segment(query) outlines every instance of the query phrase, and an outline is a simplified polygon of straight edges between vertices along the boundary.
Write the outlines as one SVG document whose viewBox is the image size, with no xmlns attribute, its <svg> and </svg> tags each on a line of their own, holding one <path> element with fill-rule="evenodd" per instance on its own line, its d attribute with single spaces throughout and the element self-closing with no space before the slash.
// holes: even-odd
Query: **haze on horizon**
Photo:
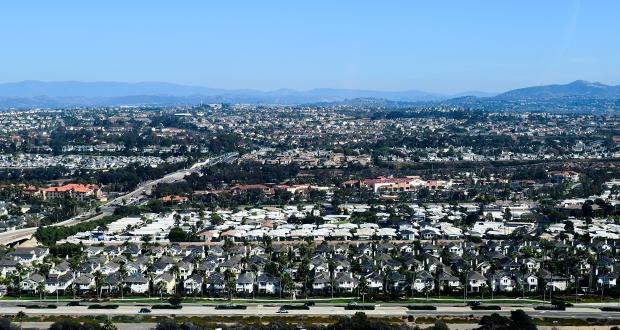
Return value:
<svg viewBox="0 0 620 330">
<path fill-rule="evenodd" d="M 250 88 L 259 90 L 333 88 L 388 90 L 420 90 L 439 93 L 458 93 L 468 91 L 498 92 L 526 86 L 569 82 L 582 79 L 615 85 L 620 83 L 620 21 L 616 18 L 620 10 L 620 1 L 555 1 L 473 2 L 446 1 L 427 3 L 407 1 L 374 2 L 370 1 L 309 1 L 304 3 L 284 1 L 231 1 L 212 3 L 197 1 L 108 1 L 96 3 L 61 0 L 55 1 L 23 1 L 3 4 L 0 13 L 0 36 L 4 47 L 0 55 L 0 82 L 31 80 L 56 81 L 158 81 L 230 89 Z"/>
</svg>

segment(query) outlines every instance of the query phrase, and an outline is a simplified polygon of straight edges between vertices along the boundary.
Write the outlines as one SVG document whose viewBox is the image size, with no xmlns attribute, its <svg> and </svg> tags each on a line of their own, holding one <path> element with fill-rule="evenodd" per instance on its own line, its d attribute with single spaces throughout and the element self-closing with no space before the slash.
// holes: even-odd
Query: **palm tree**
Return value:
<svg viewBox="0 0 620 330">
<path fill-rule="evenodd" d="M 415 287 L 414 285 L 417 277 L 417 275 L 415 271 L 407 271 L 405 274 L 407 283 L 410 287 L 411 296 L 413 299 L 414 295 Z"/>
<path fill-rule="evenodd" d="M 255 290 L 257 277 L 258 271 L 258 265 L 253 263 L 250 267 L 253 273 L 252 280 L 253 278 L 252 289 L 252 298 L 254 301 L 255 297 Z"/>
<path fill-rule="evenodd" d="M 229 270 L 225 270 L 225 289 L 228 291 L 230 299 L 232 302 L 233 294 L 233 293 L 236 289 L 236 278 L 234 273 Z"/>
<path fill-rule="evenodd" d="M 330 276 L 331 298 L 332 297 L 333 299 L 334 295 L 334 291 L 335 283 L 334 277 L 336 275 L 334 274 L 335 268 L 335 264 L 332 257 L 331 259 L 331 256 L 328 262 L 328 268 Z"/>
<path fill-rule="evenodd" d="M 71 258 L 69 262 L 73 276 L 74 280 L 76 276 L 76 271 L 77 271 L 82 260 L 82 254 L 79 255 Z M 77 290 L 73 289 L 73 298 L 75 301 L 76 297 L 76 291 Z"/>
<path fill-rule="evenodd" d="M 38 291 L 40 296 L 40 300 L 43 300 L 43 296 L 45 292 L 46 286 L 44 281 L 42 281 L 38 283 L 37 284 L 36 290 Z"/>
<path fill-rule="evenodd" d="M 154 271 L 153 271 L 152 267 L 147 267 L 147 272 L 146 270 L 148 281 L 149 281 L 148 292 L 148 296 L 150 299 L 152 291 L 153 287 L 153 282 L 155 275 Z"/>
<path fill-rule="evenodd" d="M 436 267 L 433 276 L 433 280 L 436 286 L 437 290 L 437 297 L 439 298 L 441 294 L 441 282 L 440 277 L 443 272 L 444 271 L 442 267 Z"/>
<path fill-rule="evenodd" d="M 601 273 L 602 276 L 598 276 L 601 278 L 601 295 L 600 297 L 601 303 L 603 302 L 604 294 L 605 280 L 610 272 L 610 269 L 606 266 L 602 268 L 600 273 Z"/>
<path fill-rule="evenodd" d="M 481 296 L 481 300 L 484 300 L 484 296 L 485 292 L 488 292 L 489 290 L 489 286 L 487 285 L 482 285 L 480 288 Z"/>
<path fill-rule="evenodd" d="M 308 283 L 309 269 L 309 259 L 304 255 L 303 259 L 298 269 L 297 275 L 299 280 L 303 278 L 304 282 L 303 288 L 303 292 L 305 295 L 306 300 L 307 298 Z"/>
<path fill-rule="evenodd" d="M 432 288 L 428 285 L 425 284 L 424 290 L 423 290 L 426 296 L 426 300 L 428 303 L 429 295 L 432 291 Z"/>
<path fill-rule="evenodd" d="M 368 284 L 367 280 L 363 275 L 360 279 L 358 286 L 358 292 L 362 297 L 362 301 L 364 304 L 365 300 L 365 295 L 367 294 L 368 290 Z"/>
<path fill-rule="evenodd" d="M 21 299 L 21 282 L 23 277 L 26 273 L 25 269 L 23 265 L 18 263 L 16 266 L 16 270 L 17 270 L 16 274 L 17 278 L 17 287 L 19 296 Z"/>
<path fill-rule="evenodd" d="M 128 274 L 125 264 L 125 262 L 121 262 L 119 269 L 120 278 L 119 285 L 120 290 L 121 294 L 121 298 L 123 301 L 124 297 L 124 281 L 126 278 Z"/>
<path fill-rule="evenodd" d="M 180 268 L 178 264 L 176 264 L 171 267 L 171 271 L 175 278 L 175 282 L 174 293 L 176 293 L 178 292 L 177 287 L 181 281 L 178 281 L 180 279 Z M 177 280 L 178 282 L 177 284 Z"/>
<path fill-rule="evenodd" d="M 163 279 L 159 281 L 156 286 L 157 286 L 157 289 L 160 295 L 160 300 L 163 300 L 163 293 L 166 288 L 166 284 Z"/>
<path fill-rule="evenodd" d="M 102 289 L 103 291 L 104 278 L 102 273 L 100 273 L 102 272 L 98 270 L 94 272 L 95 282 L 95 288 L 98 295 L 99 299 L 101 299 Z"/>
</svg>

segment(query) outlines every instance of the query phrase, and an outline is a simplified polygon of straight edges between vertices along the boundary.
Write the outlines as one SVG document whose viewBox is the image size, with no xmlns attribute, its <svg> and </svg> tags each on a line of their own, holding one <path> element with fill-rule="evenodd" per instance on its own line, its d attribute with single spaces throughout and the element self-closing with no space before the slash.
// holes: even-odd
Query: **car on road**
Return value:
<svg viewBox="0 0 620 330">
<path fill-rule="evenodd" d="M 288 310 L 284 308 L 280 308 L 277 312 L 278 313 L 288 313 Z"/>
<path fill-rule="evenodd" d="M 475 306 L 479 306 L 481 305 L 480 301 L 469 301 L 468 303 L 467 301 L 467 306 L 471 306 L 469 307 Z"/>
<path fill-rule="evenodd" d="M 305 302 L 304 305 L 305 306 L 310 307 L 315 306 L 316 303 L 313 301 L 307 301 L 309 302 Z"/>
<path fill-rule="evenodd" d="M 141 308 L 139 311 L 140 315 L 141 314 L 151 313 L 151 310 L 147 308 Z"/>
</svg>

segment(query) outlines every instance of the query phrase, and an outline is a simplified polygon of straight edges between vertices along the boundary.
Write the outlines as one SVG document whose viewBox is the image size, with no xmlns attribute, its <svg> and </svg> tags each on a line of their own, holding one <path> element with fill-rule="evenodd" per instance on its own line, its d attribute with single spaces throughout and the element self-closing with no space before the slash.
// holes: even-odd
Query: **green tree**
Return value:
<svg viewBox="0 0 620 330">
<path fill-rule="evenodd" d="M 234 273 L 229 270 L 226 270 L 225 274 L 225 289 L 228 293 L 229 295 L 229 299 L 232 300 L 233 296 L 233 294 L 236 290 L 236 277 Z"/>
<path fill-rule="evenodd" d="M 103 330 L 116 330 L 118 329 L 116 325 L 109 319 L 106 319 L 103 324 L 102 329 Z"/>
<path fill-rule="evenodd" d="M 20 330 L 22 329 L 23 322 L 26 317 L 26 313 L 22 311 L 19 311 L 14 317 L 14 321 L 18 322 Z"/>
<path fill-rule="evenodd" d="M 176 306 L 180 306 L 182 302 L 182 296 L 176 294 L 168 298 L 168 300 L 169 304 L 176 307 Z"/>
<path fill-rule="evenodd" d="M 39 294 L 40 298 L 40 300 L 43 300 L 43 295 L 45 294 L 46 290 L 46 286 L 44 281 L 40 281 L 42 282 L 37 283 L 37 285 L 36 289 Z"/>
</svg>

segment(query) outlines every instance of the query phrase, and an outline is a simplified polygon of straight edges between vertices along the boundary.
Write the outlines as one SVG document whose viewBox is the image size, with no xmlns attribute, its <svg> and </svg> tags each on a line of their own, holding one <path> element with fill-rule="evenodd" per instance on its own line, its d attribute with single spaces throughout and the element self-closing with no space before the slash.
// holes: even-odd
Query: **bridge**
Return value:
<svg viewBox="0 0 620 330">
<path fill-rule="evenodd" d="M 32 227 L 30 228 L 26 228 L 9 231 L 4 232 L 0 233 L 0 244 L 11 246 L 19 244 L 32 238 L 38 227 Z"/>
</svg>

